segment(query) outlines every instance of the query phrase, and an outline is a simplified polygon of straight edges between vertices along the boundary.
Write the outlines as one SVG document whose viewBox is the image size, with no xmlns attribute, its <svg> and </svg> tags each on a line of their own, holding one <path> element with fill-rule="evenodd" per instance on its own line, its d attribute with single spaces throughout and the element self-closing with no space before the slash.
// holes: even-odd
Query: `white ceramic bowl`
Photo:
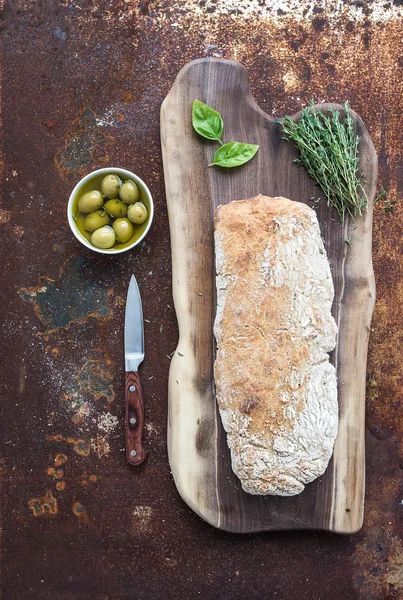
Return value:
<svg viewBox="0 0 403 600">
<path fill-rule="evenodd" d="M 128 251 L 140 243 L 146 236 L 151 226 L 153 220 L 154 208 L 152 196 L 146 184 L 134 173 L 124 169 L 118 168 L 104 168 L 93 171 L 80 180 L 74 188 L 71 194 L 68 202 L 67 213 L 68 221 L 71 229 L 76 238 L 85 246 L 91 250 L 98 253 L 113 255 Z M 73 204 L 74 200 L 81 190 L 90 180 L 109 174 L 117 174 L 123 181 L 129 179 L 134 181 L 138 186 L 140 190 L 142 200 L 146 199 L 146 204 L 148 204 L 149 212 L 147 224 L 145 229 L 140 237 L 127 247 L 122 249 L 101 249 L 94 246 L 83 236 L 77 227 L 73 218 Z"/>
</svg>

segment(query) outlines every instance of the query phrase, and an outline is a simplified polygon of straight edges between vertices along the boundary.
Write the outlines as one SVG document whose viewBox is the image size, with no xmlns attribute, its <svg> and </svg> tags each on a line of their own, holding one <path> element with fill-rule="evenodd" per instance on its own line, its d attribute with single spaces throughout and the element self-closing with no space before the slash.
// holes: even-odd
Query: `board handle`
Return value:
<svg viewBox="0 0 403 600">
<path fill-rule="evenodd" d="M 126 454 L 128 462 L 133 466 L 137 466 L 143 463 L 146 457 L 146 453 L 143 447 L 144 409 L 142 390 L 140 380 L 139 372 L 126 372 L 125 401 L 126 444 Z"/>
</svg>

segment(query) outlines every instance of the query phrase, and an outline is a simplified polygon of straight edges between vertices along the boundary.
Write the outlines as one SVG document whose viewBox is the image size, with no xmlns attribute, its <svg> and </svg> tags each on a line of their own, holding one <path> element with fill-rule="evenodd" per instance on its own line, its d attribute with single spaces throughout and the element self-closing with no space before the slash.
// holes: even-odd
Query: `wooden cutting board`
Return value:
<svg viewBox="0 0 403 600">
<path fill-rule="evenodd" d="M 204 519 L 216 527 L 233 532 L 247 532 L 288 529 L 322 529 L 340 533 L 353 533 L 362 526 L 365 482 L 365 396 L 367 349 L 375 295 L 371 253 L 373 203 L 376 185 L 377 159 L 373 144 L 361 119 L 354 113 L 356 129 L 360 138 L 360 169 L 366 173 L 369 207 L 364 216 L 357 219 L 355 225 L 348 220 L 342 225 L 334 211 L 321 202 L 315 205 L 332 272 L 335 288 L 333 314 L 339 327 L 338 344 L 330 359 L 338 371 L 339 431 L 332 459 L 324 475 L 306 487 L 303 493 L 295 497 L 253 496 L 244 492 L 230 465 L 230 456 L 215 400 L 213 370 L 215 351 L 213 325 L 216 309 L 213 228 L 214 211 L 218 205 L 263 194 L 269 196 L 282 196 L 312 205 L 312 197 L 318 198 L 321 194 L 303 168 L 292 163 L 297 154 L 293 145 L 281 140 L 281 129 L 276 120 L 262 111 L 252 97 L 246 69 L 237 62 L 208 58 L 191 62 L 181 70 L 161 108 L 161 138 L 172 250 L 173 294 L 180 335 L 176 353 L 172 359 L 169 380 L 168 448 L 171 468 L 178 491 L 187 504 Z M 224 141 L 241 141 L 260 144 L 259 152 L 251 162 L 237 169 L 208 168 L 218 144 L 201 139 L 192 129 L 191 111 L 193 99 L 199 99 L 219 111 L 224 119 Z M 345 242 L 350 237 L 352 246 Z"/>
</svg>

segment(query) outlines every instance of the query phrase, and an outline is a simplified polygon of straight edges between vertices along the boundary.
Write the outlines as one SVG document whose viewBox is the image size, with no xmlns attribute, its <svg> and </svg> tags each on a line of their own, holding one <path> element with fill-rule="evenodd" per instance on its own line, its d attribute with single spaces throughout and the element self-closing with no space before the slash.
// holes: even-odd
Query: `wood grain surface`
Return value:
<svg viewBox="0 0 403 600">
<path fill-rule="evenodd" d="M 330 357 L 338 372 L 339 430 L 332 459 L 324 475 L 306 487 L 303 493 L 293 497 L 253 496 L 244 492 L 230 465 L 230 456 L 215 400 L 213 370 L 215 351 L 213 325 L 216 309 L 213 227 L 214 211 L 218 205 L 262 194 L 269 196 L 283 196 L 312 205 L 312 197 L 318 198 L 321 194 L 304 170 L 292 163 L 297 154 L 293 145 L 281 140 L 281 128 L 276 120 L 262 111 L 252 97 L 246 69 L 237 62 L 208 58 L 191 62 L 181 70 L 161 108 L 161 137 L 172 250 L 173 294 L 179 329 L 177 352 L 172 359 L 169 381 L 168 447 L 170 464 L 177 488 L 185 502 L 204 519 L 216 527 L 233 532 L 247 532 L 288 529 L 322 529 L 342 533 L 353 533 L 362 526 L 365 483 L 365 427 L 364 418 L 367 348 L 375 296 L 371 253 L 372 235 L 372 207 L 376 188 L 377 157 L 370 137 L 361 119 L 354 113 L 356 131 L 360 137 L 360 170 L 365 171 L 369 209 L 354 223 L 347 219 L 342 225 L 334 211 L 321 202 L 315 205 L 336 288 L 333 313 L 339 328 L 337 347 Z M 260 144 L 260 149 L 253 161 L 237 169 L 207 168 L 218 145 L 201 138 L 192 130 L 191 109 L 194 98 L 202 100 L 220 112 L 224 120 L 223 142 L 242 141 Z"/>
<path fill-rule="evenodd" d="M 129 463 L 134 466 L 138 466 L 142 464 L 146 458 L 146 453 L 143 446 L 144 420 L 144 407 L 143 396 L 139 373 L 137 372 L 126 372 L 125 385 L 125 418 L 126 440 L 126 456 Z"/>
</svg>

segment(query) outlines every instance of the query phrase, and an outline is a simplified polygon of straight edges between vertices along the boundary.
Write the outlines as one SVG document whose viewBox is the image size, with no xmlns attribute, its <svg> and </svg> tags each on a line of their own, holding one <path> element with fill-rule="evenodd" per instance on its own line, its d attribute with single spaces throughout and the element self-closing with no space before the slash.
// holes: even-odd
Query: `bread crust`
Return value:
<svg viewBox="0 0 403 600">
<path fill-rule="evenodd" d="M 218 348 L 214 368 L 217 401 L 231 454 L 232 467 L 246 492 L 253 494 L 267 494 L 289 496 L 300 493 L 306 485 L 324 472 L 332 454 L 338 423 L 337 384 L 335 370 L 327 354 L 335 347 L 337 327 L 331 313 L 334 291 L 332 279 L 315 212 L 306 205 L 281 197 L 271 198 L 260 195 L 251 199 L 232 202 L 217 209 L 215 219 L 217 311 L 214 328 Z"/>
</svg>

